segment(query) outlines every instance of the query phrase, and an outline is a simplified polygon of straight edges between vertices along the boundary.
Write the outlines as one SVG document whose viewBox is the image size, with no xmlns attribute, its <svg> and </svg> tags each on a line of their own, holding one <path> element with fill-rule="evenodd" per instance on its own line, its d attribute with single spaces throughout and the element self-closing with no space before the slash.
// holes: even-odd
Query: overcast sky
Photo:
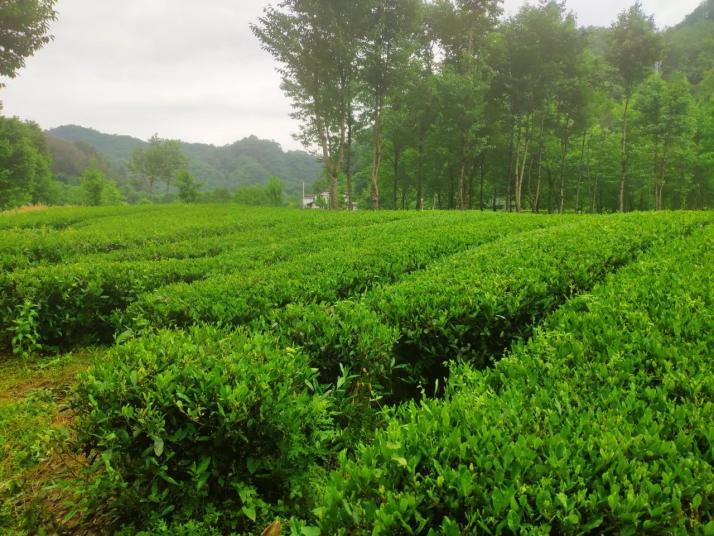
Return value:
<svg viewBox="0 0 714 536">
<path fill-rule="evenodd" d="M 128 134 L 146 139 L 156 132 L 163 137 L 223 145 L 252 134 L 277 141 L 288 149 L 300 148 L 290 135 L 297 129 L 289 116 L 290 107 L 279 88 L 279 80 L 271 57 L 262 51 L 247 25 L 258 17 L 270 0 L 110 0 L 58 0 L 59 18 L 52 28 L 56 39 L 29 61 L 26 68 L 0 92 L 5 114 L 38 121 L 44 129 L 66 124 L 79 124 L 109 133 Z M 620 11 L 632 4 L 634 0 L 570 0 L 568 4 L 583 25 L 609 25 Z M 699 4 L 700 0 L 643 0 L 645 11 L 654 14 L 659 27 L 675 25 Z M 506 12 L 513 13 L 523 0 L 505 0 Z"/>
</svg>

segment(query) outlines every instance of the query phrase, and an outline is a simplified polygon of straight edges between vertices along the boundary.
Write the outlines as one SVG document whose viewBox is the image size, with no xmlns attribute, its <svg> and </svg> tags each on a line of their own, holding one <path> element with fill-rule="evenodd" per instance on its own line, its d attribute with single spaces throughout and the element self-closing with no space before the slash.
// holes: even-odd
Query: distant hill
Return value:
<svg viewBox="0 0 714 536">
<path fill-rule="evenodd" d="M 52 174 L 62 182 L 70 184 L 78 182 L 78 178 L 87 168 L 94 166 L 108 174 L 113 175 L 117 174 L 111 167 L 107 159 L 94 147 L 81 141 L 72 141 L 45 133 L 47 145 L 52 155 Z"/>
<path fill-rule="evenodd" d="M 220 147 L 204 144 L 182 143 L 182 148 L 191 161 L 191 170 L 201 182 L 205 191 L 221 188 L 233 190 L 241 186 L 265 184 L 272 175 L 284 181 L 287 194 L 295 195 L 300 193 L 302 182 L 310 184 L 320 177 L 322 166 L 316 158 L 303 151 L 283 151 L 278 143 L 251 136 L 230 145 Z M 107 167 L 119 177 L 128 177 L 127 163 L 135 149 L 146 145 L 145 141 L 129 136 L 105 134 L 93 129 L 68 124 L 45 132 L 55 160 L 72 161 L 68 154 L 72 154 L 77 158 L 77 151 L 86 152 L 87 147 L 95 150 Z M 60 140 L 71 143 L 63 145 Z"/>
<path fill-rule="evenodd" d="M 678 71 L 684 72 L 692 84 L 697 85 L 708 78 L 714 77 L 714 0 L 706 0 L 681 23 L 667 30 L 665 34 L 666 53 L 663 68 L 666 74 Z"/>
</svg>

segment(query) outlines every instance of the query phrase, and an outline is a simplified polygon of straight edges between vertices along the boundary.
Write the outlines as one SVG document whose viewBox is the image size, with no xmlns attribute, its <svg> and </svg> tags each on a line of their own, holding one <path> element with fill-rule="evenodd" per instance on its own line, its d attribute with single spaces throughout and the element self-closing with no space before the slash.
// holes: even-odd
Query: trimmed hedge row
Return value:
<svg viewBox="0 0 714 536">
<path fill-rule="evenodd" d="M 313 253 L 330 249 L 338 239 L 347 246 L 356 248 L 364 241 L 386 233 L 400 234 L 407 226 L 412 229 L 414 222 L 389 221 L 380 225 L 355 226 L 347 230 L 339 228 L 318 232 L 310 221 L 296 230 L 285 225 L 279 225 L 263 234 L 256 232 L 246 234 L 250 239 L 252 246 L 234 249 L 215 257 L 133 262 L 108 262 L 88 260 L 80 263 L 44 266 L 0 275 L 0 346 L 21 350 L 25 344 L 40 347 L 68 347 L 96 342 L 110 342 L 115 332 L 113 316 L 145 293 L 174 282 L 191 282 L 217 274 L 263 272 L 267 266 L 295 258 L 309 251 Z M 26 337 L 13 344 L 18 328 L 26 331 Z M 202 238 L 195 241 L 196 249 L 201 249 Z"/>
<path fill-rule="evenodd" d="M 3 230 L 0 245 L 0 265 L 5 271 L 37 264 L 66 262 L 82 254 L 104 253 L 144 244 L 151 241 L 161 242 L 196 236 L 207 236 L 243 229 L 247 220 L 234 210 L 229 212 L 225 208 L 214 215 L 209 224 L 205 219 L 206 213 L 203 207 L 188 207 L 180 211 L 173 207 L 160 207 L 147 218 L 132 211 L 96 219 L 84 220 L 65 228 L 57 229 L 45 227 Z"/>
<path fill-rule="evenodd" d="M 294 350 L 280 348 L 271 338 L 239 331 L 231 333 L 212 327 L 195 327 L 187 332 L 165 331 L 112 348 L 92 370 L 81 375 L 72 406 L 77 414 L 76 429 L 80 448 L 93 463 L 86 478 L 85 508 L 102 510 L 111 507 L 114 516 L 141 528 L 162 519 L 186 520 L 222 512 L 221 526 L 242 533 L 257 533 L 281 514 L 301 511 L 315 500 L 313 486 L 324 470 L 320 469 L 334 436 L 330 397 L 314 391 L 316 371 L 310 367 L 307 358 Z"/>
<path fill-rule="evenodd" d="M 346 234 L 325 250 L 314 253 L 310 252 L 265 270 L 211 278 L 196 283 L 167 286 L 143 297 L 127 309 L 127 325 L 134 330 L 150 327 L 178 327 L 203 322 L 237 325 L 248 323 L 290 303 L 311 302 L 332 302 L 362 293 L 375 285 L 392 282 L 406 273 L 422 269 L 438 258 L 524 231 L 559 224 L 560 219 L 541 219 L 531 216 L 514 216 L 506 220 L 488 216 L 461 215 L 460 220 L 453 216 L 439 215 L 426 220 L 403 222 L 399 230 L 378 225 L 372 234 L 350 244 Z"/>
<path fill-rule="evenodd" d="M 419 213 L 401 214 L 378 214 L 366 213 L 350 218 L 351 214 L 322 212 L 314 215 L 301 212 L 272 209 L 244 209 L 228 205 L 216 206 L 160 207 L 148 217 L 129 211 L 114 216 L 88 220 L 60 230 L 45 227 L 28 229 L 2 230 L 0 245 L 0 268 L 6 271 L 44 263 L 49 264 L 72 261 L 83 255 L 93 255 L 95 260 L 107 254 L 115 259 L 127 250 L 132 258 L 141 259 L 141 251 L 146 247 L 154 247 L 189 240 L 197 241 L 205 238 L 243 234 L 249 238 L 252 233 L 274 229 L 306 234 L 312 230 L 326 229 L 341 225 L 357 226 L 403 219 L 419 218 Z"/>
<path fill-rule="evenodd" d="M 363 297 L 358 314 L 347 316 L 339 313 L 353 305 L 299 307 L 274 314 L 271 330 L 302 346 L 332 373 L 340 363 L 357 370 L 367 370 L 371 381 L 380 386 L 391 385 L 386 391 L 399 400 L 416 396 L 420 384 L 429 390 L 447 375 L 446 359 L 464 359 L 479 369 L 488 366 L 504 352 L 514 340 L 526 338 L 541 319 L 572 296 L 589 289 L 608 273 L 632 261 L 655 242 L 689 232 L 703 220 L 702 215 L 648 215 L 586 219 L 575 223 L 515 235 L 444 259 L 391 285 L 378 287 Z"/>
<path fill-rule="evenodd" d="M 714 282 L 711 269 L 714 264 L 714 228 L 710 226 L 686 238 L 673 239 L 614 275 L 588 295 L 575 298 L 550 317 L 529 343 L 518 346 L 492 369 L 478 372 L 465 367 L 453 376 L 447 399 L 408 404 L 353 460 L 343 456 L 317 512 L 323 534 L 407 534 L 524 533 L 711 534 L 714 530 L 714 375 Z"/>
<path fill-rule="evenodd" d="M 83 256 L 76 259 L 83 261 L 129 261 L 194 258 L 217 255 L 243 248 L 253 248 L 258 244 L 264 246 L 281 246 L 287 241 L 301 240 L 306 243 L 319 240 L 322 234 L 366 228 L 381 225 L 398 225 L 406 220 L 418 219 L 414 214 L 407 217 L 402 214 L 381 214 L 377 217 L 372 213 L 352 219 L 348 218 L 345 213 L 299 213 L 287 212 L 277 213 L 271 210 L 269 219 L 262 215 L 259 225 L 246 226 L 239 231 L 199 237 L 193 236 L 179 240 L 161 241 L 150 239 L 140 245 L 121 250 Z"/>
</svg>

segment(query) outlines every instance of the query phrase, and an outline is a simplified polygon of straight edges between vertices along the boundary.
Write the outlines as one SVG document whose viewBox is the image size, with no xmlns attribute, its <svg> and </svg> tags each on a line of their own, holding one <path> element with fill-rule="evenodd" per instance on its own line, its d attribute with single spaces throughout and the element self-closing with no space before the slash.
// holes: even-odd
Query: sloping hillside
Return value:
<svg viewBox="0 0 714 536">
<path fill-rule="evenodd" d="M 191 170 L 204 185 L 204 191 L 219 188 L 234 189 L 240 186 L 259 184 L 265 184 L 272 175 L 284 181 L 288 194 L 295 194 L 300 191 L 302 182 L 311 183 L 320 177 L 321 166 L 316 158 L 302 151 L 285 152 L 278 143 L 251 136 L 227 146 L 220 147 L 204 144 L 182 143 L 183 150 L 191 159 Z M 48 131 L 48 137 L 74 142 L 93 147 L 120 176 L 127 176 L 127 163 L 136 148 L 146 145 L 145 141 L 128 136 L 110 135 L 91 129 L 68 124 Z M 72 150 L 75 146 L 57 148 L 61 151 L 54 158 L 64 158 L 62 150 Z"/>
<path fill-rule="evenodd" d="M 665 32 L 666 54 L 663 67 L 665 73 L 680 71 L 686 73 L 691 83 L 697 86 L 708 79 L 714 78 L 714 0 L 706 0 L 681 23 Z"/>
</svg>

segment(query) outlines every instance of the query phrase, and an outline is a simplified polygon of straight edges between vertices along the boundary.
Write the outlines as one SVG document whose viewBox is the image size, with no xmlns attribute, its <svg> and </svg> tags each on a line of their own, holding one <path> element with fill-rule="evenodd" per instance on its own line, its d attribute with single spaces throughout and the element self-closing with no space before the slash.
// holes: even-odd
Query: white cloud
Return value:
<svg viewBox="0 0 714 536">
<path fill-rule="evenodd" d="M 148 139 L 155 131 L 162 136 L 207 143 L 226 144 L 251 134 L 278 141 L 286 148 L 299 148 L 291 136 L 298 128 L 289 115 L 291 107 L 279 89 L 280 80 L 271 57 L 261 49 L 247 25 L 258 17 L 270 0 L 209 0 L 202 2 L 182 0 L 59 0 L 59 18 L 53 29 L 56 40 L 28 61 L 27 68 L 0 93 L 5 113 L 35 120 L 46 128 L 72 123 L 91 127 L 110 133 L 129 134 Z M 571 0 L 568 6 L 578 14 L 580 24 L 609 25 L 619 12 L 631 4 L 632 0 Z M 698 5 L 698 0 L 644 0 L 645 11 L 655 14 L 659 26 L 674 25 Z M 506 11 L 513 14 L 524 0 L 505 0 Z"/>
</svg>

